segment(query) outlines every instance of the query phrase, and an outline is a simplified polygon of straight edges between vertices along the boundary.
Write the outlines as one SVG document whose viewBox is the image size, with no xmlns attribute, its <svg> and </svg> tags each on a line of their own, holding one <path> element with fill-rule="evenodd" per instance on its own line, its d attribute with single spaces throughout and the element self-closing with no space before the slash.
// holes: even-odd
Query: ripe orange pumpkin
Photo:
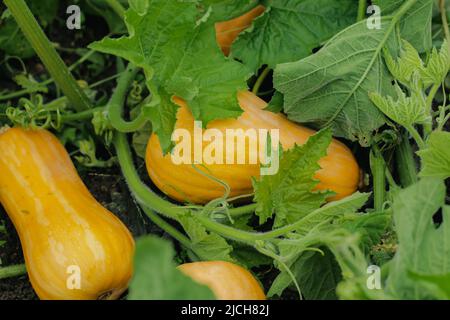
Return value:
<svg viewBox="0 0 450 320">
<path fill-rule="evenodd" d="M 200 173 L 190 164 L 175 164 L 172 160 L 170 153 L 164 156 L 157 136 L 154 134 L 150 137 L 146 152 L 146 165 L 150 177 L 157 187 L 170 197 L 176 200 L 202 204 L 223 196 L 224 192 L 223 186 L 213 181 Z M 252 93 L 246 91 L 238 93 L 238 101 L 244 112 L 238 119 L 215 120 L 209 123 L 207 129 L 214 128 L 219 130 L 225 135 L 226 129 L 279 129 L 280 143 L 284 149 L 289 149 L 296 144 L 303 145 L 315 131 L 301 126 L 289 120 L 283 115 L 263 110 L 268 104 Z M 348 148 L 340 142 L 334 139 L 329 147 L 327 156 L 320 160 L 321 169 L 314 176 L 320 181 L 317 190 L 333 190 L 337 194 L 329 200 L 337 200 L 356 192 L 359 183 L 360 171 L 356 159 Z M 231 187 L 231 197 L 253 193 L 252 177 L 260 177 L 260 164 L 227 164 L 204 164 L 199 168 L 227 184 Z M 177 114 L 176 128 L 187 129 L 193 136 L 194 126 L 194 119 L 185 102 L 177 97 L 173 99 L 180 107 Z M 247 140 L 246 148 L 250 145 Z M 190 149 L 194 154 L 194 148 Z"/>
<path fill-rule="evenodd" d="M 201 284 L 208 286 L 219 300 L 265 300 L 266 298 L 263 290 L 258 282 L 249 271 L 239 266 L 229 262 L 219 261 L 208 261 L 204 262 L 196 262 L 183 264 L 178 267 L 182 272 Z"/>
<path fill-rule="evenodd" d="M 231 46 L 234 41 L 241 32 L 250 26 L 254 19 L 259 16 L 265 11 L 265 6 L 259 5 L 254 8 L 248 12 L 234 19 L 217 23 L 216 23 L 215 27 L 216 31 L 216 39 L 224 54 L 228 56 L 230 52 Z"/>
<path fill-rule="evenodd" d="M 126 290 L 132 274 L 132 265 L 134 250 L 134 241 L 130 233 L 120 220 L 96 201 L 82 182 L 66 150 L 55 136 L 46 130 L 27 130 L 19 128 L 4 129 L 0 133 L 0 201 L 14 225 L 19 235 L 24 255 L 26 266 L 31 283 L 38 296 L 42 299 L 116 299 Z"/>
</svg>

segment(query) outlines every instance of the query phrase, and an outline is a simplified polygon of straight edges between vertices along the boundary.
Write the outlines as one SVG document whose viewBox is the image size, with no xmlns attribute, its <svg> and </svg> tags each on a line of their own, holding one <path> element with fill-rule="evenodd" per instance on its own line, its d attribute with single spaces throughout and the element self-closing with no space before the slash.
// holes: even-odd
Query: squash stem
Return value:
<svg viewBox="0 0 450 320">
<path fill-rule="evenodd" d="M 373 179 L 374 204 L 375 212 L 382 212 L 384 205 L 385 201 L 386 185 L 386 164 L 381 152 L 380 151 L 377 146 L 373 146 L 370 155 L 370 165 L 372 173 Z"/>
<path fill-rule="evenodd" d="M 357 22 L 361 21 L 365 18 L 366 14 L 367 6 L 367 0 L 359 0 L 358 9 Z"/>
<path fill-rule="evenodd" d="M 76 81 L 73 77 L 70 72 L 41 28 L 30 10 L 24 0 L 5 0 L 4 2 L 14 17 L 17 23 L 43 63 L 46 67 L 50 74 L 77 111 L 82 111 L 90 108 L 90 103 L 87 97 Z"/>
<path fill-rule="evenodd" d="M 400 184 L 405 188 L 417 182 L 417 169 L 413 151 L 410 143 L 409 138 L 407 133 L 402 135 L 402 140 L 400 144 L 397 148 L 395 152 L 397 160 L 396 162 L 400 180 Z"/>
<path fill-rule="evenodd" d="M 3 279 L 15 277 L 23 275 L 27 273 L 26 268 L 24 264 L 19 264 L 21 265 L 16 265 L 0 268 L 0 279 Z"/>
<path fill-rule="evenodd" d="M 192 248 L 192 244 L 190 240 L 183 234 L 174 227 L 167 222 L 161 217 L 150 209 L 146 207 L 141 205 L 141 207 L 145 214 L 149 217 L 152 222 L 171 236 L 179 242 L 185 247 L 190 250 L 194 251 Z"/>
<path fill-rule="evenodd" d="M 138 202 L 144 206 L 152 209 L 158 213 L 172 219 L 177 220 L 180 213 L 184 211 L 183 208 L 161 198 L 142 182 L 134 166 L 131 151 L 125 134 L 116 132 L 114 140 L 114 144 L 121 169 L 131 191 Z"/>
<path fill-rule="evenodd" d="M 122 20 L 124 19 L 126 10 L 120 2 L 116 0 L 106 0 L 106 2 L 113 10 Z"/>
<path fill-rule="evenodd" d="M 110 121 L 112 126 L 117 130 L 121 132 L 134 132 L 142 127 L 148 121 L 142 111 L 137 118 L 131 121 L 127 121 L 123 119 L 122 115 L 123 111 L 123 107 L 126 94 L 132 82 L 140 69 L 130 64 L 122 74 L 119 79 L 115 90 L 107 107 L 108 117 Z"/>
<path fill-rule="evenodd" d="M 426 145 L 423 139 L 419 133 L 413 125 L 408 125 L 410 126 L 404 126 L 411 135 L 420 149 L 424 149 Z"/>
<path fill-rule="evenodd" d="M 81 121 L 90 119 L 93 117 L 94 113 L 99 112 L 105 110 L 105 107 L 98 107 L 76 113 L 70 114 L 71 113 L 63 114 L 61 117 L 61 122 Z"/>
<path fill-rule="evenodd" d="M 256 203 L 251 203 L 253 204 L 250 204 L 238 207 L 233 208 L 229 210 L 229 213 L 231 217 L 236 217 L 246 215 L 255 212 L 257 205 Z"/>
<path fill-rule="evenodd" d="M 253 93 L 256 95 L 258 95 L 259 90 L 265 79 L 271 70 L 272 69 L 268 66 L 267 65 L 257 79 L 253 87 L 252 92 Z"/>
<path fill-rule="evenodd" d="M 450 46 L 450 31 L 447 18 L 446 5 L 445 0 L 439 0 L 439 6 L 441 14 L 442 23 L 444 31 L 448 46 Z"/>
<path fill-rule="evenodd" d="M 429 136 L 430 133 L 431 135 L 433 124 L 433 120 L 432 122 L 433 116 L 433 101 L 438 91 L 441 86 L 440 84 L 434 84 L 430 90 L 427 97 L 426 102 L 426 106 L 428 114 L 430 114 L 430 120 L 426 122 L 423 126 L 423 130 L 425 138 Z"/>
</svg>

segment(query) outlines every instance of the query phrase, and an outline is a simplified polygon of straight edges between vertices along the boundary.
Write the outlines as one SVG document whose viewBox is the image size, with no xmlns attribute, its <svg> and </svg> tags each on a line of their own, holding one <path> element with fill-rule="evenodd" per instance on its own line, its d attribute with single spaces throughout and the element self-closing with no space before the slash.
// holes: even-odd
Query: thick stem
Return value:
<svg viewBox="0 0 450 320">
<path fill-rule="evenodd" d="M 192 244 L 190 240 L 183 234 L 174 227 L 167 222 L 161 217 L 150 209 L 144 206 L 141 206 L 142 209 L 152 222 L 171 236 L 179 242 L 185 247 L 188 249 L 192 250 Z"/>
<path fill-rule="evenodd" d="M 121 132 L 133 132 L 141 128 L 147 122 L 145 115 L 141 112 L 137 118 L 131 121 L 127 121 L 123 119 L 123 107 L 126 93 L 137 74 L 140 69 L 130 64 L 120 77 L 116 88 L 107 107 L 108 112 L 108 116 L 112 126 L 117 130 Z"/>
<path fill-rule="evenodd" d="M 386 166 L 385 161 L 379 149 L 375 145 L 370 152 L 370 165 L 372 173 L 373 179 L 374 204 L 375 212 L 382 212 L 384 207 L 386 191 L 386 176 L 385 174 L 386 170 Z"/>
<path fill-rule="evenodd" d="M 54 79 L 56 83 L 74 106 L 77 111 L 82 111 L 90 108 L 90 104 L 88 99 L 83 91 L 77 83 L 49 40 L 46 36 L 28 7 L 24 0 L 5 0 L 4 2 L 11 12 L 24 34 L 51 75 Z"/>
<path fill-rule="evenodd" d="M 234 208 L 229 210 L 229 212 L 230 216 L 235 217 L 241 216 L 253 213 L 255 210 L 257 206 L 257 204 L 255 203 L 251 203 L 253 204 L 250 204 Z"/>
<path fill-rule="evenodd" d="M 400 144 L 395 151 L 397 160 L 396 162 L 400 180 L 401 185 L 405 188 L 417 182 L 417 170 L 413 151 L 407 133 L 405 133 Z"/>
<path fill-rule="evenodd" d="M 65 122 L 78 121 L 88 120 L 92 118 L 95 112 L 97 112 L 105 110 L 105 107 L 97 107 L 95 108 L 94 108 L 77 113 L 69 114 L 65 114 L 61 116 L 61 122 Z"/>
<path fill-rule="evenodd" d="M 260 75 L 256 81 L 254 86 L 252 90 L 252 94 L 253 92 L 256 96 L 257 95 L 262 84 L 267 76 L 271 70 L 268 65 L 265 68 Z"/>
<path fill-rule="evenodd" d="M 360 21 L 364 19 L 366 15 L 367 5 L 367 0 L 359 0 L 358 9 L 357 21 Z"/>
<path fill-rule="evenodd" d="M 107 3 L 113 10 L 121 19 L 124 19 L 126 10 L 119 1 L 115 0 L 106 0 Z"/>
<path fill-rule="evenodd" d="M 23 275 L 27 273 L 26 268 L 24 264 L 20 264 L 22 265 L 16 265 L 0 268 L 0 279 L 4 279 L 8 278 L 15 277 Z"/>
<path fill-rule="evenodd" d="M 432 106 L 434 98 L 441 85 L 435 84 L 434 84 L 430 90 L 428 96 L 427 95 L 426 105 L 427 111 L 430 116 L 430 118 L 429 122 L 425 123 L 423 126 L 424 132 L 424 136 L 426 137 L 432 132 L 433 128 L 432 129 L 433 110 Z"/>
<path fill-rule="evenodd" d="M 439 6 L 441 14 L 442 23 L 445 36 L 447 40 L 448 45 L 450 51 L 450 31 L 448 23 L 446 9 L 446 5 L 445 0 L 439 0 Z"/>
<path fill-rule="evenodd" d="M 116 132 L 114 142 L 115 147 L 119 163 L 126 181 L 131 191 L 139 203 L 146 207 L 148 207 L 160 214 L 172 219 L 178 220 L 179 214 L 183 212 L 183 208 L 161 198 L 156 194 L 142 182 L 134 166 L 132 155 L 128 142 L 127 142 L 125 134 Z"/>
<path fill-rule="evenodd" d="M 419 149 L 424 149 L 425 147 L 425 143 L 423 139 L 418 132 L 414 127 L 415 126 L 410 125 L 405 127 L 407 130 L 411 135 L 419 147 Z"/>
</svg>

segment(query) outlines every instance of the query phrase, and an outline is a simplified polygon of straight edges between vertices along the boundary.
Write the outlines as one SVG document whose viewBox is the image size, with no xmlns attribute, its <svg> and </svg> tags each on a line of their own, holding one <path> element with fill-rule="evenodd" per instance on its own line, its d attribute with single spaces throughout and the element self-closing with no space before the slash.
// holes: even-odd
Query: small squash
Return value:
<svg viewBox="0 0 450 320">
<path fill-rule="evenodd" d="M 174 164 L 170 154 L 163 155 L 158 137 L 154 134 L 150 138 L 146 152 L 146 165 L 150 177 L 157 187 L 170 197 L 179 201 L 189 201 L 193 203 L 205 203 L 224 195 L 223 186 L 201 174 L 191 164 Z M 289 149 L 296 144 L 303 145 L 315 131 L 301 126 L 290 121 L 283 115 L 264 110 L 267 106 L 266 102 L 250 92 L 245 91 L 238 94 L 238 101 L 244 112 L 238 119 L 216 120 L 209 123 L 207 129 L 214 128 L 220 130 L 225 137 L 226 129 L 279 129 L 280 142 L 284 149 Z M 314 175 L 320 182 L 316 188 L 320 190 L 332 190 L 337 194 L 329 200 L 337 200 L 356 192 L 359 182 L 360 171 L 354 156 L 346 146 L 337 140 L 333 140 L 328 150 L 328 155 L 319 161 L 322 168 Z M 253 193 L 252 177 L 260 177 L 260 164 L 227 164 L 224 160 L 224 164 L 202 164 L 202 168 L 211 175 L 218 179 L 227 183 L 231 189 L 231 197 Z M 186 129 L 193 135 L 194 127 L 194 119 L 185 102 L 177 97 L 173 99 L 180 107 L 177 114 L 177 121 L 175 127 Z M 246 148 L 250 145 L 247 139 Z M 191 148 L 193 154 L 195 148 Z"/>
<path fill-rule="evenodd" d="M 126 289 L 132 274 L 132 265 L 134 250 L 134 241 L 130 233 L 120 220 L 96 201 L 82 182 L 66 150 L 55 136 L 46 130 L 27 130 L 19 128 L 11 128 L 0 131 L 0 201 L 18 232 L 30 281 L 40 299 L 76 300 L 101 299 L 114 299 L 119 297 Z"/>
<path fill-rule="evenodd" d="M 259 16 L 265 11 L 265 6 L 259 5 L 254 8 L 248 12 L 234 19 L 217 23 L 216 23 L 215 27 L 216 31 L 216 39 L 224 54 L 228 56 L 230 52 L 232 44 L 239 34 L 244 30 L 249 27 L 255 18 Z"/>
<path fill-rule="evenodd" d="M 205 262 L 196 262 L 183 264 L 178 267 L 183 273 L 199 283 L 207 286 L 211 289 L 218 300 L 265 300 L 266 298 L 263 290 L 258 282 L 249 271 L 239 266 L 229 262 L 219 261 L 207 261 Z"/>
</svg>

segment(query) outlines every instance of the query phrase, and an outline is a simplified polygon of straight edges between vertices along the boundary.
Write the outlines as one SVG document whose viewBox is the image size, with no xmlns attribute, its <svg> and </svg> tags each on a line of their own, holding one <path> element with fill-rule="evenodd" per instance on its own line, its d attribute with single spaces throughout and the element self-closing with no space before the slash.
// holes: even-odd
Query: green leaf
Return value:
<svg viewBox="0 0 450 320">
<path fill-rule="evenodd" d="M 396 254 L 390 265 L 389 274 L 386 284 L 386 291 L 398 299 L 431 299 L 439 297 L 435 292 L 428 290 L 426 286 L 410 277 L 411 273 L 429 276 L 438 276 L 450 273 L 450 206 L 445 206 L 446 188 L 444 183 L 441 179 L 425 178 L 410 187 L 399 192 L 394 199 L 393 207 L 395 226 L 399 242 Z M 439 226 L 434 223 L 433 218 L 440 208 L 442 213 L 442 221 Z"/>
<path fill-rule="evenodd" d="M 363 145 L 369 145 L 373 131 L 385 123 L 383 115 L 371 102 L 367 93 L 374 90 L 382 95 L 387 95 L 393 92 L 390 75 L 384 64 L 380 53 L 383 47 L 396 48 L 395 37 L 392 32 L 394 28 L 390 19 L 383 18 L 381 29 L 368 31 L 365 20 L 353 25 L 343 31 L 330 40 L 325 47 L 315 54 L 297 62 L 281 64 L 276 67 L 274 75 L 274 82 L 275 88 L 284 94 L 284 110 L 290 119 L 302 123 L 312 123 L 318 127 L 326 127 L 330 125 L 334 128 L 335 135 L 353 140 L 358 140 Z"/>
<path fill-rule="evenodd" d="M 295 231 L 299 235 L 306 235 L 317 226 L 322 223 L 336 218 L 344 216 L 346 214 L 353 214 L 362 207 L 369 200 L 370 193 L 364 193 L 357 192 L 343 199 L 336 201 L 331 202 L 312 212 L 307 215 L 301 219 L 302 221 L 301 226 Z"/>
<path fill-rule="evenodd" d="M 423 99 L 418 99 L 415 95 L 408 97 L 397 84 L 395 86 L 398 98 L 395 100 L 390 96 L 386 97 L 382 97 L 378 92 L 371 92 L 369 95 L 371 101 L 388 117 L 397 123 L 405 127 L 410 127 L 416 124 L 422 124 L 429 121 L 430 117 L 426 112 L 426 107 Z"/>
<path fill-rule="evenodd" d="M 418 152 L 418 154 L 422 160 L 422 169 L 420 173 L 421 177 L 439 177 L 445 179 L 450 177 L 450 132 L 444 132 L 434 131 L 430 136 L 427 142 L 427 148 Z"/>
<path fill-rule="evenodd" d="M 196 282 L 177 269 L 173 261 L 174 257 L 174 250 L 171 244 L 166 241 L 153 236 L 146 236 L 138 240 L 136 244 L 136 250 L 134 262 L 134 274 L 130 286 L 128 300 L 210 300 L 215 299 L 214 295 L 209 288 Z"/>
<path fill-rule="evenodd" d="M 421 286 L 425 286 L 425 290 L 429 290 L 437 299 L 446 300 L 450 300 L 450 274 L 438 275 L 430 275 L 418 274 L 413 272 L 409 272 L 409 276 L 416 281 L 421 282 Z"/>
<path fill-rule="evenodd" d="M 150 2 L 149 0 L 129 0 L 129 2 L 130 8 L 140 15 L 145 15 L 147 12 L 149 8 Z"/>
<path fill-rule="evenodd" d="M 417 51 L 410 43 L 403 39 L 399 58 L 395 60 L 387 49 L 384 50 L 384 58 L 387 66 L 390 72 L 394 78 L 404 84 L 408 84 L 412 79 L 413 73 L 420 70 L 423 66 L 423 62 L 420 57 Z"/>
<path fill-rule="evenodd" d="M 337 298 L 335 290 L 342 277 L 340 273 L 340 268 L 331 252 L 325 248 L 319 248 L 325 253 L 323 254 L 316 252 L 307 252 L 296 261 L 291 268 L 292 272 L 295 276 L 298 282 L 302 292 L 302 296 L 307 300 L 334 300 Z M 268 293 L 269 298 L 276 295 L 280 296 L 287 287 L 291 285 L 292 280 L 286 272 L 281 272 L 274 281 Z"/>
<path fill-rule="evenodd" d="M 260 1 L 258 0 L 198 0 L 199 5 L 202 6 L 203 12 L 208 15 L 208 19 L 214 22 L 229 20 L 237 17 L 249 11 L 258 5 Z"/>
<path fill-rule="evenodd" d="M 178 219 L 191 240 L 192 245 L 192 249 L 200 259 L 212 261 L 217 260 L 233 262 L 235 261 L 231 256 L 231 252 L 233 251 L 233 247 L 222 237 L 215 233 L 209 232 L 204 228 L 202 224 L 198 222 L 193 214 L 188 213 Z"/>
<path fill-rule="evenodd" d="M 267 266 L 272 264 L 273 262 L 271 258 L 258 252 L 254 248 L 247 245 L 236 242 L 237 243 L 233 243 L 233 250 L 232 255 L 234 259 L 242 265 L 249 269 L 256 267 Z"/>
<path fill-rule="evenodd" d="M 257 204 L 256 214 L 259 216 L 261 225 L 275 213 L 275 222 L 274 226 L 281 226 L 287 223 L 292 223 L 303 217 L 307 214 L 321 206 L 332 193 L 330 192 L 313 192 L 314 187 L 319 183 L 313 178 L 314 174 L 320 169 L 319 160 L 326 156 L 328 147 L 331 141 L 332 137 L 330 130 L 324 130 L 310 137 L 304 146 L 297 146 L 283 153 L 280 163 L 278 172 L 274 175 L 270 175 L 262 176 L 260 181 L 254 181 L 255 197 Z"/>
<path fill-rule="evenodd" d="M 265 110 L 270 111 L 276 113 L 282 112 L 283 110 L 284 98 L 282 94 L 280 92 L 276 91 L 275 91 L 274 95 L 265 109 Z"/>
<path fill-rule="evenodd" d="M 447 40 L 444 41 L 439 51 L 435 48 L 433 48 L 431 53 L 426 67 L 421 69 L 421 75 L 425 84 L 429 86 L 434 84 L 438 85 L 442 84 L 447 76 L 450 69 L 450 49 Z"/>
<path fill-rule="evenodd" d="M 409 42 L 422 53 L 430 49 L 432 44 L 431 39 L 431 25 L 433 10 L 433 0 L 418 0 L 408 12 L 402 18 L 400 22 L 400 29 L 401 37 Z M 380 6 L 382 16 L 390 15 L 395 13 L 405 1 L 403 0 L 374 0 L 373 4 Z"/>
<path fill-rule="evenodd" d="M 171 98 L 169 94 L 162 88 L 157 96 L 153 96 L 152 101 L 148 104 L 143 106 L 143 111 L 146 116 L 151 120 L 151 125 L 153 132 L 157 134 L 159 138 L 162 149 L 164 153 L 168 152 L 171 148 L 172 144 L 171 138 L 172 132 L 175 126 L 176 121 L 176 117 L 178 106 L 173 103 Z"/>
<path fill-rule="evenodd" d="M 358 214 L 352 219 L 348 221 L 344 221 L 341 226 L 353 234 L 359 233 L 360 237 L 360 246 L 364 253 L 368 254 L 373 246 L 379 243 L 383 235 L 391 224 L 391 212 L 382 212 L 378 213 L 372 213 Z"/>
<path fill-rule="evenodd" d="M 313 50 L 336 33 L 354 22 L 357 8 L 353 0 L 343 0 L 339 1 L 331 0 L 303 0 L 299 1 L 283 0 L 267 1 L 267 11 L 255 20 L 253 26 L 242 33 L 232 46 L 232 55 L 245 63 L 251 70 L 256 71 L 260 66 L 266 65 L 273 69 L 277 64 L 294 61 L 309 56 Z"/>
<path fill-rule="evenodd" d="M 15 76 L 14 77 L 14 81 L 24 89 L 28 90 L 30 93 L 37 92 L 47 93 L 48 92 L 48 88 L 46 86 L 39 82 L 35 80 L 31 74 L 24 74 L 22 73 Z"/>
<path fill-rule="evenodd" d="M 215 28 L 213 23 L 198 23 L 198 10 L 195 2 L 155 0 L 150 2 L 146 12 L 142 13 L 144 6 L 139 8 L 139 13 L 131 9 L 127 11 L 126 20 L 129 36 L 116 39 L 106 38 L 89 46 L 93 49 L 123 57 L 138 66 L 144 68 L 147 79 L 147 85 L 157 101 L 160 94 L 160 104 L 155 103 L 151 119 L 153 127 L 160 139 L 164 151 L 168 151 L 170 145 L 170 134 L 173 129 L 176 108 L 169 98 L 173 95 L 179 96 L 185 100 L 190 108 L 196 120 L 203 121 L 205 126 L 210 120 L 238 117 L 242 112 L 237 100 L 237 92 L 247 87 L 246 80 L 250 75 L 249 71 L 240 63 L 224 56 L 216 43 Z"/>
</svg>

